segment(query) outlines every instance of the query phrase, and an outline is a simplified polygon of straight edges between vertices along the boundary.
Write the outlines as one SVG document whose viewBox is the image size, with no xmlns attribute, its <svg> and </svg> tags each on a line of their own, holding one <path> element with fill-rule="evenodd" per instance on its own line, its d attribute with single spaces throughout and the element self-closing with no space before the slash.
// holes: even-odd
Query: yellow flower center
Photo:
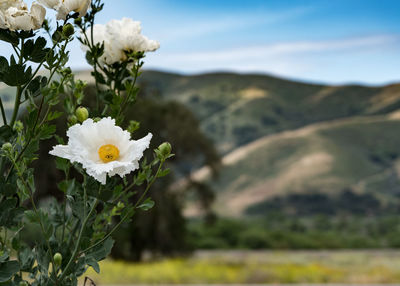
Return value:
<svg viewBox="0 0 400 286">
<path fill-rule="evenodd" d="M 116 146 L 111 144 L 106 144 L 108 145 L 104 145 L 99 148 L 98 153 L 101 160 L 105 163 L 106 163 L 117 160 L 119 157 L 119 150 Z"/>
</svg>

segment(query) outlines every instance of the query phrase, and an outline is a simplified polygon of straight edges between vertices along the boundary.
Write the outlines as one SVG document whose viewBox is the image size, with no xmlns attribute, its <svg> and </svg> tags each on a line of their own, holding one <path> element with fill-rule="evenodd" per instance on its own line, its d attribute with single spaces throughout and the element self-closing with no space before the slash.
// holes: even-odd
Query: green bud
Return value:
<svg viewBox="0 0 400 286">
<path fill-rule="evenodd" d="M 170 143 L 166 142 L 165 142 L 161 144 L 158 148 L 163 156 L 166 157 L 170 155 L 171 153 L 172 147 Z"/>
<path fill-rule="evenodd" d="M 19 284 L 19 286 L 29 286 L 29 284 L 25 281 L 20 281 Z"/>
<path fill-rule="evenodd" d="M 125 206 L 126 205 L 122 202 L 118 202 L 117 205 L 118 210 L 122 210 Z"/>
<path fill-rule="evenodd" d="M 67 119 L 70 124 L 73 125 L 74 125 L 78 122 L 78 118 L 74 115 L 72 115 L 68 116 L 68 119 Z"/>
<path fill-rule="evenodd" d="M 14 130 L 18 132 L 21 132 L 22 131 L 24 127 L 22 122 L 18 120 L 18 121 L 15 122 L 14 126 Z"/>
<path fill-rule="evenodd" d="M 100 117 L 96 117 L 94 118 L 93 119 L 94 122 L 98 122 L 102 119 Z"/>
<path fill-rule="evenodd" d="M 137 121 L 131 120 L 129 123 L 128 129 L 127 127 L 128 132 L 133 133 L 140 128 L 140 123 Z"/>
<path fill-rule="evenodd" d="M 72 71 L 70 67 L 66 67 L 68 68 L 64 68 L 61 72 L 65 75 L 69 75 L 72 74 Z"/>
<path fill-rule="evenodd" d="M 61 265 L 62 261 L 62 255 L 59 253 L 54 254 L 54 257 L 53 257 L 55 265 L 58 267 Z"/>
<path fill-rule="evenodd" d="M 82 18 L 76 18 L 75 20 L 74 18 L 74 23 L 79 26 L 79 24 L 80 26 L 82 22 Z"/>
<path fill-rule="evenodd" d="M 13 148 L 12 144 L 8 142 L 4 143 L 2 146 L 2 150 L 5 151 L 11 151 Z"/>
<path fill-rule="evenodd" d="M 72 24 L 69 23 L 65 25 L 64 24 L 62 32 L 65 37 L 67 38 L 73 35 L 75 31 L 74 32 L 74 28 Z"/>
<path fill-rule="evenodd" d="M 78 107 L 76 110 L 75 114 L 77 118 L 81 123 L 85 121 L 87 118 L 88 120 L 89 114 L 88 110 L 84 107 Z"/>
</svg>

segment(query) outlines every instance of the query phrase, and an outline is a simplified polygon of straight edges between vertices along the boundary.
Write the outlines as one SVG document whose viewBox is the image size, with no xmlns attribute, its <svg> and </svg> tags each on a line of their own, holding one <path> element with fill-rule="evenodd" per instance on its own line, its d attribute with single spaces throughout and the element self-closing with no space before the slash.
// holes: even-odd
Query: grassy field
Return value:
<svg viewBox="0 0 400 286">
<path fill-rule="evenodd" d="M 373 251 L 352 251 L 347 251 L 218 251 L 205 251 L 197 252 L 191 258 L 168 259 L 137 264 L 110 260 L 101 263 L 101 274 L 96 274 L 91 268 L 86 275 L 91 278 L 99 285 L 158 284 L 250 284 L 273 283 L 279 284 L 288 283 L 338 283 L 361 284 L 400 283 L 400 251 L 395 250 Z"/>
</svg>

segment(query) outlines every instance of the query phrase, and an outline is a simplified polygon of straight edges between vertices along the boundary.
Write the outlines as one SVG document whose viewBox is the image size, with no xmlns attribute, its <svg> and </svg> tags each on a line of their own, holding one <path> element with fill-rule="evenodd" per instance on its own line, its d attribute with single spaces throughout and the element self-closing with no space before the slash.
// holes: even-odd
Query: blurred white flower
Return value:
<svg viewBox="0 0 400 286">
<path fill-rule="evenodd" d="M 141 34 L 141 23 L 128 18 L 124 18 L 121 20 L 113 20 L 104 25 L 98 24 L 93 27 L 93 39 L 94 43 L 104 43 L 104 53 L 100 60 L 101 64 L 112 64 L 120 61 L 124 61 L 127 59 L 126 52 L 148 52 L 157 50 L 160 46 L 159 42 L 149 39 Z M 88 47 L 82 46 L 83 50 L 87 52 Z M 91 36 L 89 33 L 88 37 L 90 40 Z"/>
<path fill-rule="evenodd" d="M 130 140 L 130 133 L 115 125 L 115 120 L 108 117 L 95 122 L 91 119 L 84 120 L 83 125 L 77 124 L 69 128 L 67 132 L 68 139 L 68 145 L 58 145 L 54 147 L 50 154 L 67 159 L 73 162 L 81 163 L 88 174 L 103 184 L 105 184 L 107 175 L 112 176 L 117 174 L 122 177 L 139 168 L 139 161 L 143 155 L 144 150 L 148 148 L 152 137 L 151 133 L 139 140 Z"/>
<path fill-rule="evenodd" d="M 71 12 L 79 13 L 79 17 L 82 17 L 86 15 L 87 11 L 88 10 L 91 3 L 91 0 L 38 0 L 39 2 L 49 8 L 53 9 L 57 11 L 57 19 L 60 20 L 65 20 L 67 15 Z"/>
<path fill-rule="evenodd" d="M 34 2 L 31 7 L 31 11 L 28 11 L 27 7 L 15 8 L 16 7 L 9 8 L 6 12 L 6 18 L 9 24 L 9 30 L 35 30 L 41 28 L 46 14 L 45 8 L 38 4 Z"/>
<path fill-rule="evenodd" d="M 38 29 L 42 26 L 46 13 L 45 8 L 35 2 L 31 5 L 31 9 L 29 12 L 27 5 L 23 1 L 17 0 L 12 1 L 8 0 L 0 0 L 0 28 L 4 29 L 17 30 L 34 30 Z"/>
</svg>

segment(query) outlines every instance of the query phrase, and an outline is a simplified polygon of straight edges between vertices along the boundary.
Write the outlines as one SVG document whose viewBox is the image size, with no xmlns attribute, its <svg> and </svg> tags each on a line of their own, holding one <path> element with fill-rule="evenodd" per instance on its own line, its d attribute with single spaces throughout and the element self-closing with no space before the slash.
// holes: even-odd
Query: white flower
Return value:
<svg viewBox="0 0 400 286">
<path fill-rule="evenodd" d="M 160 45 L 157 41 L 151 40 L 141 34 L 141 23 L 128 18 L 124 18 L 121 20 L 113 20 L 108 23 L 106 27 L 108 33 L 111 37 L 122 50 L 130 52 L 143 52 L 154 51 L 158 49 Z"/>
<path fill-rule="evenodd" d="M 34 2 L 31 7 L 31 11 L 28 11 L 27 7 L 15 8 L 16 7 L 9 8 L 6 12 L 6 20 L 8 21 L 9 29 L 12 30 L 34 30 L 39 29 L 42 25 L 46 14 L 46 10 L 39 4 Z"/>
<path fill-rule="evenodd" d="M 144 150 L 148 148 L 152 137 L 151 133 L 139 140 L 130 140 L 130 133 L 115 125 L 115 120 L 108 117 L 95 122 L 91 119 L 84 121 L 82 125 L 77 124 L 69 128 L 67 135 L 69 139 L 68 145 L 58 145 L 54 147 L 50 154 L 67 159 L 73 162 L 81 163 L 88 174 L 103 184 L 105 184 L 107 175 L 112 176 L 117 174 L 122 177 L 131 172 L 139 168 L 139 161 L 143 155 Z"/>
<path fill-rule="evenodd" d="M 99 58 L 101 64 L 108 64 L 110 65 L 117 62 L 124 61 L 127 59 L 126 52 L 148 52 L 157 50 L 160 46 L 160 45 L 157 41 L 151 40 L 141 34 L 141 23 L 128 18 L 124 18 L 121 20 L 113 20 L 104 25 L 98 24 L 93 26 L 93 39 L 94 43 L 104 43 L 104 53 L 100 59 Z M 87 51 L 87 46 L 82 46 L 83 51 Z M 87 38 L 91 39 L 90 33 Z"/>
<path fill-rule="evenodd" d="M 4 29 L 17 30 L 34 30 L 39 29 L 42 25 L 46 14 L 46 10 L 42 6 L 35 2 L 31 5 L 31 9 L 29 12 L 27 5 L 23 1 L 17 0 L 12 1 L 0 0 L 0 28 Z"/>
<path fill-rule="evenodd" d="M 112 40 L 107 33 L 106 26 L 101 24 L 97 24 L 93 26 L 93 39 L 94 43 L 104 43 L 104 51 L 103 55 L 99 58 L 99 61 L 103 66 L 105 63 L 110 65 L 116 62 L 120 61 L 121 58 L 124 57 L 124 52 L 115 45 L 112 44 Z M 81 48 L 88 49 L 86 48 L 88 47 L 84 46 Z M 89 33 L 88 37 L 91 38 L 91 36 Z"/>
<path fill-rule="evenodd" d="M 60 20 L 65 20 L 67 15 L 71 12 L 74 12 L 79 13 L 79 17 L 82 17 L 86 15 L 87 11 L 88 10 L 91 3 L 91 0 L 37 0 L 41 3 L 47 7 L 53 9 L 57 11 L 57 19 Z"/>
</svg>

